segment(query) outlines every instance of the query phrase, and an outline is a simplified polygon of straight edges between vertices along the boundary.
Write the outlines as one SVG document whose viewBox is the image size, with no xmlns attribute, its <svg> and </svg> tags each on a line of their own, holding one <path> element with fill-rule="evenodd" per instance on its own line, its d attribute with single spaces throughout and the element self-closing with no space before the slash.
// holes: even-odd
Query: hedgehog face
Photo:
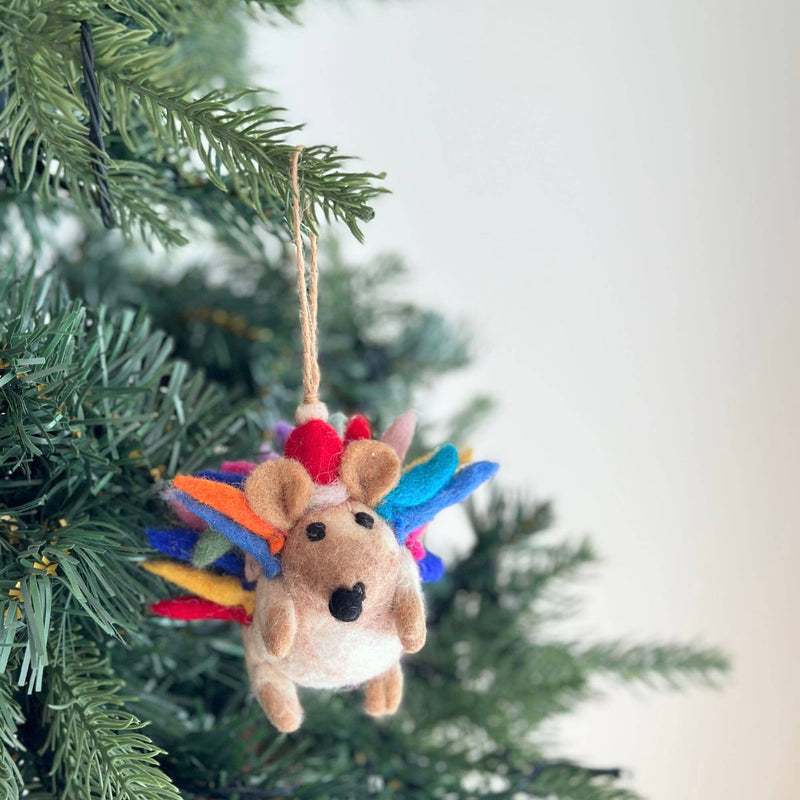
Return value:
<svg viewBox="0 0 800 800">
<path fill-rule="evenodd" d="M 384 611 L 393 594 L 400 566 L 401 550 L 389 525 L 369 506 L 353 499 L 333 507 L 310 511 L 303 515 L 288 533 L 281 555 L 282 572 L 290 592 L 299 604 L 320 613 L 331 616 L 340 623 L 367 622 Z"/>
</svg>

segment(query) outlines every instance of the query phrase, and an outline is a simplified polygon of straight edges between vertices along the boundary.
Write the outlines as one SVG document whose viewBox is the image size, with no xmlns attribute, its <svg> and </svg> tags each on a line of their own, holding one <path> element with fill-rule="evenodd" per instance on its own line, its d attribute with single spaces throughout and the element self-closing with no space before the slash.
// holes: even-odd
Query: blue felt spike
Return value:
<svg viewBox="0 0 800 800">
<path fill-rule="evenodd" d="M 182 561 L 191 562 L 193 550 L 199 537 L 198 531 L 184 528 L 164 529 L 158 529 L 147 527 L 145 531 L 148 541 L 151 547 L 165 554 Z"/>
<path fill-rule="evenodd" d="M 199 537 L 198 531 L 183 528 L 163 529 L 157 529 L 147 527 L 145 532 L 151 547 L 165 554 L 184 562 L 191 562 L 194 549 Z M 228 574 L 238 577 L 244 577 L 244 561 L 238 553 L 230 551 L 214 561 L 211 565 Z"/>
<path fill-rule="evenodd" d="M 435 497 L 418 506 L 399 509 L 393 520 L 395 535 L 400 543 L 404 543 L 409 533 L 428 522 L 441 511 L 464 500 L 479 486 L 497 472 L 499 465 L 493 462 L 482 461 L 470 464 L 455 474 Z"/>
<path fill-rule="evenodd" d="M 214 481 L 234 486 L 237 488 L 241 488 L 247 476 L 235 473 L 229 473 L 207 470 L 198 473 L 195 477 Z"/>
<path fill-rule="evenodd" d="M 417 564 L 422 582 L 434 582 L 439 580 L 443 575 L 445 571 L 445 566 L 441 559 L 429 550 L 424 557 Z"/>
<path fill-rule="evenodd" d="M 215 567 L 227 574 L 242 578 L 244 577 L 244 560 L 238 552 L 232 550 L 212 562 L 211 566 Z"/>
<path fill-rule="evenodd" d="M 431 499 L 442 490 L 458 468 L 458 452 L 452 444 L 445 444 L 428 460 L 414 467 L 403 475 L 394 490 L 387 495 L 383 502 L 376 510 L 391 523 L 403 508 L 421 505 Z"/>
<path fill-rule="evenodd" d="M 180 491 L 174 491 L 174 497 L 190 511 L 206 521 L 212 528 L 225 536 L 236 546 L 253 556 L 261 565 L 267 577 L 272 578 L 280 574 L 280 561 L 270 553 L 268 544 L 265 540 L 251 532 L 220 512 Z"/>
</svg>

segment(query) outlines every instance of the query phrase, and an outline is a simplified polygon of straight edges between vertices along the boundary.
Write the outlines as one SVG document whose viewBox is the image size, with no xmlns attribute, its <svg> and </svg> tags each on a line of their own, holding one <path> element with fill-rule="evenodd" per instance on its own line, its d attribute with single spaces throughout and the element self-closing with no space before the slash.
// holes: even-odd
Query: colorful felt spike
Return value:
<svg viewBox="0 0 800 800">
<path fill-rule="evenodd" d="M 227 607 L 240 606 L 252 615 L 255 602 L 255 593 L 243 588 L 240 580 L 235 577 L 204 572 L 174 561 L 146 561 L 141 565 L 147 570 L 182 588 L 195 594 L 202 598 Z"/>
<path fill-rule="evenodd" d="M 147 527 L 146 536 L 151 547 L 165 554 L 184 562 L 191 562 L 200 536 L 197 531 L 185 528 L 157 529 Z M 230 575 L 244 577 L 244 561 L 238 553 L 231 551 L 213 561 L 213 566 Z"/>
<path fill-rule="evenodd" d="M 221 465 L 221 471 L 225 473 L 235 473 L 246 477 L 257 467 L 257 463 L 241 460 L 235 461 L 224 461 Z"/>
<path fill-rule="evenodd" d="M 427 526 L 423 526 L 412 531 L 406 538 L 405 545 L 417 563 L 422 582 L 434 582 L 439 580 L 444 573 L 445 569 L 444 565 L 441 559 L 431 552 L 427 551 L 423 545 L 422 540 Z"/>
<path fill-rule="evenodd" d="M 151 604 L 150 610 L 157 615 L 178 620 L 214 620 L 233 621 L 245 625 L 251 624 L 252 616 L 241 606 L 227 607 L 193 595 L 180 597 L 168 599 Z"/>
<path fill-rule="evenodd" d="M 441 559 L 429 550 L 422 559 L 417 564 L 422 581 L 428 583 L 438 581 L 443 575 L 445 571 L 444 564 Z"/>
<path fill-rule="evenodd" d="M 194 567 L 202 569 L 212 565 L 229 554 L 239 552 L 232 549 L 232 543 L 227 537 L 211 528 L 209 528 L 199 534 L 198 541 L 193 551 L 191 562 Z M 242 565 L 244 561 L 240 558 Z"/>
<path fill-rule="evenodd" d="M 201 531 L 207 528 L 207 523 L 196 515 L 192 513 L 181 504 L 175 496 L 175 493 L 165 493 L 164 498 L 176 516 L 184 525 L 197 531 Z"/>
<path fill-rule="evenodd" d="M 388 494 L 381 505 L 376 510 L 391 523 L 399 510 L 405 507 L 419 506 L 430 500 L 443 489 L 458 468 L 459 458 L 456 448 L 450 444 L 445 444 L 428 460 L 421 463 L 404 473 L 395 489 Z"/>
<path fill-rule="evenodd" d="M 242 491 L 224 483 L 180 475 L 174 478 L 173 483 L 175 487 L 189 497 L 214 510 L 220 512 L 230 519 L 269 542 L 270 550 L 273 554 L 280 550 L 284 541 L 283 535 L 255 513 L 248 504 Z M 206 517 L 194 508 L 187 505 L 182 498 L 181 500 L 191 511 L 206 520 Z"/>
<path fill-rule="evenodd" d="M 351 418 L 346 427 L 344 437 L 345 444 L 351 441 L 365 439 L 370 439 L 372 435 L 371 427 L 369 422 L 363 415 L 356 415 Z"/>
<path fill-rule="evenodd" d="M 286 421 L 278 421 L 273 428 L 274 448 L 277 453 L 284 453 L 288 439 L 295 427 Z"/>
<path fill-rule="evenodd" d="M 397 539 L 402 543 L 411 532 L 428 522 L 442 510 L 464 500 L 479 486 L 495 474 L 500 465 L 493 462 L 481 461 L 469 465 L 458 471 L 434 497 L 420 505 L 397 509 L 392 522 Z"/>
<path fill-rule="evenodd" d="M 262 567 L 267 577 L 276 577 L 280 572 L 280 562 L 271 552 L 266 540 L 256 535 L 221 512 L 197 500 L 182 492 L 176 492 L 177 498 L 186 508 L 206 521 L 210 527 L 218 531 L 228 538 L 234 546 L 238 547 L 255 558 Z"/>
<path fill-rule="evenodd" d="M 160 529 L 148 527 L 145 531 L 150 547 L 179 560 L 186 562 L 191 561 L 193 550 L 200 534 L 195 530 L 184 528 Z"/>
<path fill-rule="evenodd" d="M 404 460 L 413 438 L 416 427 L 416 414 L 412 411 L 407 411 L 396 418 L 382 436 L 380 440 L 393 448 L 402 462 Z"/>
<path fill-rule="evenodd" d="M 207 470 L 197 474 L 196 478 L 199 478 L 225 484 L 239 488 L 243 485 L 246 476 L 239 473 L 233 472 L 217 471 Z"/>
<path fill-rule="evenodd" d="M 407 536 L 405 543 L 406 548 L 410 551 L 413 558 L 417 561 L 421 561 L 425 554 L 425 549 L 422 543 L 422 536 L 423 538 L 427 526 L 423 526 L 416 529 Z"/>
</svg>

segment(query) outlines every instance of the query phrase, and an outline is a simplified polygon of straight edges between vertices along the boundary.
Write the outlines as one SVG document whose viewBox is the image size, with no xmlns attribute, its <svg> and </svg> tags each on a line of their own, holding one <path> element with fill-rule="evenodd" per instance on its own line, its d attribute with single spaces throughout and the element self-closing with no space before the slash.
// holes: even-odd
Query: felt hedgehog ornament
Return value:
<svg viewBox="0 0 800 800">
<path fill-rule="evenodd" d="M 304 368 L 304 401 L 296 411 L 296 428 L 284 424 L 275 432 L 279 452 L 268 453 L 260 463 L 226 462 L 220 472 L 176 476 L 167 498 L 184 526 L 167 530 L 147 530 L 151 547 L 173 558 L 148 561 L 143 566 L 191 593 L 152 605 L 154 613 L 178 619 L 221 619 L 241 622 L 247 670 L 253 692 L 271 722 L 281 731 L 297 730 L 303 718 L 296 687 L 327 689 L 365 687 L 367 712 L 376 716 L 395 713 L 402 697 L 401 655 L 418 651 L 426 640 L 426 625 L 421 580 L 440 577 L 443 563 L 423 546 L 424 528 L 440 510 L 462 501 L 497 470 L 497 464 L 481 462 L 460 466 L 457 450 L 449 443 L 403 471 L 401 464 L 414 434 L 415 418 L 410 412 L 398 418 L 378 441 L 373 438 L 369 422 L 362 415 L 351 418 L 340 435 L 329 422 L 327 407 L 319 399 L 320 378 L 316 343 L 317 289 L 316 238 L 311 234 L 311 268 L 307 285 L 301 233 L 298 169 L 301 147 L 292 158 L 292 182 Z"/>
<path fill-rule="evenodd" d="M 459 456 L 453 445 L 445 445 L 403 473 L 400 466 L 414 428 L 414 415 L 409 413 L 397 419 L 379 442 L 371 438 L 369 423 L 359 415 L 350 420 L 341 438 L 322 416 L 304 421 L 289 434 L 282 458 L 273 455 L 261 463 L 228 462 L 222 472 L 176 477 L 168 499 L 180 517 L 192 527 L 147 531 L 151 546 L 178 560 L 146 562 L 145 567 L 194 594 L 157 603 L 151 608 L 160 615 L 182 619 L 228 619 L 242 623 L 246 662 L 252 689 L 271 722 L 281 731 L 294 731 L 303 719 L 296 687 L 338 689 L 365 686 L 367 712 L 376 716 L 394 713 L 402 697 L 401 655 L 422 648 L 426 634 L 421 578 L 439 578 L 442 568 L 438 557 L 426 551 L 420 539 L 425 526 L 441 510 L 464 499 L 497 470 L 497 464 L 479 461 L 459 468 Z M 208 538 L 218 542 L 215 561 L 209 563 Z"/>
</svg>

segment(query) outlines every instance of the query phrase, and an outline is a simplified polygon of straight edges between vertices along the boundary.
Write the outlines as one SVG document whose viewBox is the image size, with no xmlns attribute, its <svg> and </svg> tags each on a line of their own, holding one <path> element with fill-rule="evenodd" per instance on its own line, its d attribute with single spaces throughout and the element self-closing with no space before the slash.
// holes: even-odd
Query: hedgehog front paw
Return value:
<svg viewBox="0 0 800 800">
<path fill-rule="evenodd" d="M 263 632 L 264 642 L 267 651 L 277 659 L 281 659 L 285 657 L 293 645 L 297 627 L 296 618 L 293 605 L 289 604 L 279 604 L 269 610 Z"/>
</svg>

